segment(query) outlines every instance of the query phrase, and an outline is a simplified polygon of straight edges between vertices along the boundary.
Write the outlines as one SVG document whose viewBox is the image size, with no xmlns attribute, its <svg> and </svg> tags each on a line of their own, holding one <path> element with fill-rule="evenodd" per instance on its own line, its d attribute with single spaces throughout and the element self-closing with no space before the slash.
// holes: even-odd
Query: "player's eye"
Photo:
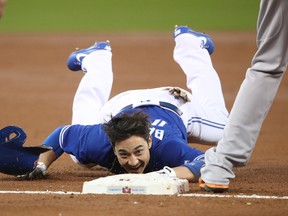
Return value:
<svg viewBox="0 0 288 216">
<path fill-rule="evenodd" d="M 120 155 L 119 156 L 124 159 L 128 157 L 128 154 L 126 152 L 122 152 L 118 154 Z"/>
<path fill-rule="evenodd" d="M 142 155 L 144 150 L 143 149 L 139 149 L 135 151 L 135 155 L 138 156 Z"/>
</svg>

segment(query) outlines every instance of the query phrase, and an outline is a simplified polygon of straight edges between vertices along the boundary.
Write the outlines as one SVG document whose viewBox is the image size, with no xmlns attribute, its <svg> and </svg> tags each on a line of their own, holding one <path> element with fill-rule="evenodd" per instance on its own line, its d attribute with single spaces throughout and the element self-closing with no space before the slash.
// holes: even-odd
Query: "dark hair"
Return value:
<svg viewBox="0 0 288 216">
<path fill-rule="evenodd" d="M 143 111 L 135 111 L 137 112 L 129 113 L 123 113 L 114 117 L 112 117 L 110 121 L 106 123 L 103 124 L 104 131 L 105 131 L 114 149 L 116 142 L 120 142 L 129 138 L 134 135 L 137 136 L 142 137 L 145 141 L 149 141 L 150 132 L 150 128 L 151 124 L 149 120 L 149 115 Z"/>
</svg>

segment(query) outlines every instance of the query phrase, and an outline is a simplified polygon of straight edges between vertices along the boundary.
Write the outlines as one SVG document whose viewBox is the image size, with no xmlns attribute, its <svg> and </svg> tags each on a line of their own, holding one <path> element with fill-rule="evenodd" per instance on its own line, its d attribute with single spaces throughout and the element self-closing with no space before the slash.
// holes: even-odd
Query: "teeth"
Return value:
<svg viewBox="0 0 288 216">
<path fill-rule="evenodd" d="M 142 165 L 135 167 L 130 167 L 130 169 L 134 170 L 138 170 L 141 166 Z"/>
</svg>

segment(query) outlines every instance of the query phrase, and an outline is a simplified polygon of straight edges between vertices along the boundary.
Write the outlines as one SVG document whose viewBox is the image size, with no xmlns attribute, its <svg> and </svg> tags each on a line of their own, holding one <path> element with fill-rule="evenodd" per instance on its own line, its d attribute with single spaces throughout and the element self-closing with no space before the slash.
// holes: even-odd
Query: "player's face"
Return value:
<svg viewBox="0 0 288 216">
<path fill-rule="evenodd" d="M 117 158 L 121 166 L 129 173 L 143 173 L 144 170 L 148 163 L 150 159 L 150 154 L 149 150 L 151 146 L 152 140 L 150 136 L 149 142 L 138 136 L 131 136 L 131 137 L 123 141 L 119 142 L 116 143 L 114 151 Z"/>
</svg>

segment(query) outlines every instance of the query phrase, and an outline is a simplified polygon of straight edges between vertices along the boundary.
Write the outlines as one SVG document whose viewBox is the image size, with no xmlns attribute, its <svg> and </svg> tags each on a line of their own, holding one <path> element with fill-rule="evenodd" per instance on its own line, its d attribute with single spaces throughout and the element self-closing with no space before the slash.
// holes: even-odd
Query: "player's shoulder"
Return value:
<svg viewBox="0 0 288 216">
<path fill-rule="evenodd" d="M 80 134 L 92 132 L 95 133 L 104 133 L 103 126 L 102 124 L 86 125 L 76 124 L 72 124 L 74 125 L 67 125 L 62 128 L 62 133 L 66 133 L 68 132 L 74 134 Z"/>
<path fill-rule="evenodd" d="M 178 148 L 182 146 L 183 145 L 187 145 L 187 140 L 182 136 L 177 133 L 163 134 L 158 131 L 155 132 L 157 133 L 153 133 L 152 136 L 152 149 L 171 148 L 177 147 Z"/>
</svg>

